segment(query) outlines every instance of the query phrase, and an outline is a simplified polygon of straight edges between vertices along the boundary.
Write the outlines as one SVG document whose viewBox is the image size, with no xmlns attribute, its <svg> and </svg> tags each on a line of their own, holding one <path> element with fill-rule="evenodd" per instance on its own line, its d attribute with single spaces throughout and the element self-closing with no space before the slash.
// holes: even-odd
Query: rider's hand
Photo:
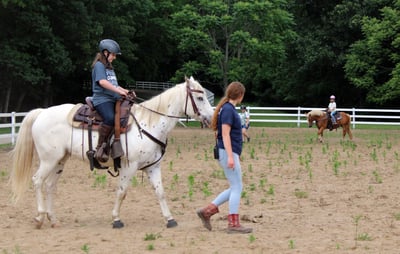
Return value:
<svg viewBox="0 0 400 254">
<path fill-rule="evenodd" d="M 135 94 L 134 90 L 130 90 L 129 92 L 128 90 L 128 94 L 134 98 L 136 97 L 136 92 Z"/>
<path fill-rule="evenodd" d="M 121 87 L 118 87 L 118 91 L 119 95 L 124 96 L 122 97 L 126 97 L 127 96 L 129 91 Z"/>
</svg>

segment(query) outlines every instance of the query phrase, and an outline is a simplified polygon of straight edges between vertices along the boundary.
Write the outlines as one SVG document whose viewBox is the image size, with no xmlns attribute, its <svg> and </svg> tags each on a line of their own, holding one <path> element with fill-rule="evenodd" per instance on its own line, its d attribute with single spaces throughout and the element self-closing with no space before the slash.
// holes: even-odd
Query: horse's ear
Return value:
<svg viewBox="0 0 400 254">
<path fill-rule="evenodd" d="M 191 80 L 186 77 L 188 76 L 185 76 L 185 82 L 187 87 L 190 87 L 191 86 L 190 82 L 191 83 L 190 81 Z"/>
</svg>

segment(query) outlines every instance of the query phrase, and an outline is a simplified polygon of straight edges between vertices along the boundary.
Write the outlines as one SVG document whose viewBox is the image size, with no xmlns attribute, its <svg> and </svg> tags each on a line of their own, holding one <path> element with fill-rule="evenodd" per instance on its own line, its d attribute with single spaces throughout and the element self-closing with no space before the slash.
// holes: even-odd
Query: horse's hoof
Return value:
<svg viewBox="0 0 400 254">
<path fill-rule="evenodd" d="M 118 220 L 119 221 L 114 221 L 112 225 L 113 225 L 113 228 L 123 228 L 124 227 L 124 223 L 122 221 Z"/>
<path fill-rule="evenodd" d="M 173 219 L 169 220 L 168 219 L 167 226 L 166 224 L 167 228 L 172 228 L 177 226 L 178 225 L 176 221 Z"/>
<path fill-rule="evenodd" d="M 60 228 L 61 226 L 62 225 L 56 222 L 52 223 L 51 224 L 51 228 Z"/>
<path fill-rule="evenodd" d="M 41 229 L 42 225 L 43 225 L 43 221 L 41 220 L 37 217 L 36 216 L 33 220 L 35 224 L 35 228 L 37 229 Z"/>
</svg>

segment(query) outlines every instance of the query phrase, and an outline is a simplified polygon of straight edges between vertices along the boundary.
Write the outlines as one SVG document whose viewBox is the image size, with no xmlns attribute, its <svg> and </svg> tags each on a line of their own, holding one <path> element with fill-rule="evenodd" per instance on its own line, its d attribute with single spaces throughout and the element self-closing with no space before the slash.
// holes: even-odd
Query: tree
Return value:
<svg viewBox="0 0 400 254">
<path fill-rule="evenodd" d="M 286 1 L 282 0 L 262 1 L 215 1 L 201 0 L 192 4 L 187 4 L 178 12 L 173 15 L 179 41 L 178 47 L 185 61 L 181 69 L 177 71 L 176 76 L 196 74 L 202 76 L 215 83 L 226 87 L 230 81 L 239 80 L 245 84 L 254 95 L 262 96 L 265 90 L 265 83 L 272 79 L 277 72 L 277 65 L 285 62 L 285 41 L 293 37 L 293 33 L 290 28 L 293 23 L 292 17 L 285 9 Z"/>
<path fill-rule="evenodd" d="M 397 101 L 400 97 L 400 22 L 399 18 L 400 12 L 400 1 L 394 1 L 392 5 L 382 8 L 380 17 L 364 17 L 362 20 L 362 30 L 364 38 L 353 44 L 350 48 L 345 67 L 347 78 L 357 87 L 363 89 L 367 92 L 367 101 L 383 105 L 386 103 L 392 103 L 399 105 Z"/>
<path fill-rule="evenodd" d="M 0 60 L 0 68 L 6 70 L 1 76 L 1 81 L 2 91 L 5 91 L 5 99 L 1 110 L 8 111 L 11 101 L 7 98 L 14 97 L 18 103 L 22 103 L 26 94 L 30 94 L 30 100 L 43 102 L 41 106 L 47 106 L 51 101 L 51 95 L 52 91 L 51 87 L 52 77 L 67 75 L 72 69 L 71 62 L 68 57 L 68 53 L 65 49 L 60 38 L 54 35 L 47 13 L 49 9 L 47 5 L 43 5 L 40 1 L 34 0 L 21 4 L 16 1 L 0 6 L 0 14 L 5 22 L 1 23 L 0 30 L 5 36 L 0 39 L 0 43 L 5 51 Z M 21 105 L 15 105 L 18 110 Z"/>
<path fill-rule="evenodd" d="M 352 44 L 362 38 L 361 26 L 360 22 L 364 16 L 376 16 L 380 7 L 388 2 L 387 0 L 356 0 L 318 1 L 294 0 L 290 10 L 294 14 L 296 25 L 295 29 L 298 35 L 296 40 L 288 41 L 288 62 L 282 66 L 280 76 L 274 84 L 274 91 L 277 98 L 281 98 L 284 103 L 291 105 L 295 103 L 299 105 L 320 106 L 326 104 L 330 95 L 336 94 L 340 107 L 362 105 L 364 101 L 365 93 L 346 80 L 344 69 L 347 51 Z"/>
</svg>

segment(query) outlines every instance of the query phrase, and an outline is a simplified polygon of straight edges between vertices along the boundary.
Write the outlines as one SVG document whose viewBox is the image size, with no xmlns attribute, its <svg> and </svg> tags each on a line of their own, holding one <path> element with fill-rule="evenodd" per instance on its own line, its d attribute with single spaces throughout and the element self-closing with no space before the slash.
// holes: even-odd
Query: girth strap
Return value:
<svg viewBox="0 0 400 254">
<path fill-rule="evenodd" d="M 132 115 L 138 129 L 140 134 L 144 133 L 143 134 L 145 135 L 150 139 L 161 147 L 161 156 L 155 161 L 139 169 L 140 170 L 142 170 L 149 167 L 154 165 L 160 161 L 163 157 L 166 151 L 168 141 L 167 139 L 165 143 L 161 141 L 155 137 L 150 133 L 142 128 L 141 127 L 138 122 L 135 116 L 133 115 Z M 143 138 L 142 136 L 141 134 L 141 138 Z"/>
<path fill-rule="evenodd" d="M 150 133 L 143 129 L 139 130 L 142 132 L 149 138 L 154 142 L 161 146 L 161 156 L 155 161 L 139 169 L 140 170 L 142 170 L 149 167 L 154 165 L 160 161 L 163 157 L 166 151 L 166 147 L 167 147 L 168 140 L 164 143 L 159 140 L 152 135 Z"/>
</svg>

